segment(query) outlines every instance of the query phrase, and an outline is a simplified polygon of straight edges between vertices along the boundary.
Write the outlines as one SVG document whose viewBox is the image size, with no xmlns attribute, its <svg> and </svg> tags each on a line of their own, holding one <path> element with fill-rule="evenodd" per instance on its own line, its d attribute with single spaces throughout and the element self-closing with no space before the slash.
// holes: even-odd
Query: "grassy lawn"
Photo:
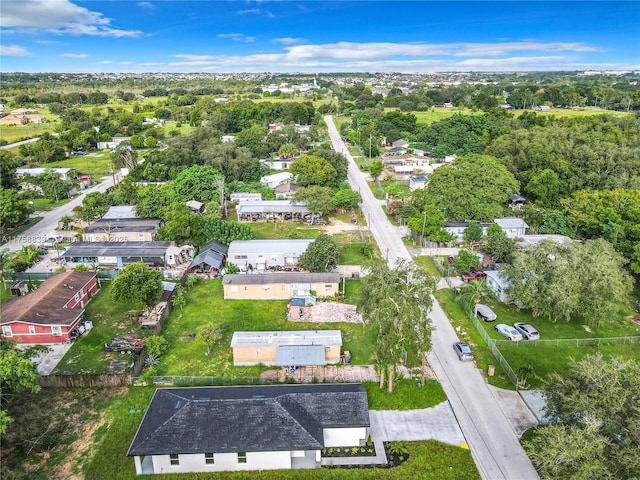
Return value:
<svg viewBox="0 0 640 480">
<path fill-rule="evenodd" d="M 6 125 L 0 126 L 0 139 L 5 140 L 9 143 L 14 143 L 26 139 L 37 137 L 45 133 L 50 133 L 54 132 L 58 124 L 57 120 L 59 117 L 50 113 L 47 109 L 39 109 L 39 115 L 45 116 L 48 122 L 40 124 L 16 125 Z"/>
<path fill-rule="evenodd" d="M 257 239 L 314 239 L 324 232 L 321 226 L 307 226 L 306 224 L 294 222 L 256 222 L 249 225 L 256 235 Z"/>
<path fill-rule="evenodd" d="M 378 382 L 367 382 L 363 383 L 367 393 L 369 408 L 372 410 L 404 410 L 421 409 L 433 407 L 446 400 L 447 398 L 440 384 L 436 381 L 426 379 L 425 383 L 422 387 L 418 378 L 412 379 L 398 379 L 395 384 L 393 394 L 389 394 L 385 388 L 380 390 Z"/>
<path fill-rule="evenodd" d="M 29 200 L 32 202 L 32 206 L 33 210 L 39 212 L 52 210 L 61 206 L 67 203 L 73 199 L 71 198 L 64 198 L 57 201 L 53 200 L 43 197 L 39 197 Z"/>
<path fill-rule="evenodd" d="M 346 304 L 357 305 L 358 301 L 359 301 L 362 284 L 360 279 L 345 279 L 345 296 L 344 301 Z"/>
<path fill-rule="evenodd" d="M 88 304 L 85 313 L 85 320 L 93 321 L 93 329 L 87 334 L 80 337 L 73 345 L 57 366 L 53 373 L 60 373 L 66 371 L 77 373 L 84 373 L 101 374 L 106 373 L 111 360 L 131 359 L 132 355 L 108 352 L 104 352 L 104 346 L 111 338 L 121 336 L 132 330 L 138 332 L 139 336 L 143 336 L 135 316 L 132 320 L 127 316 L 130 306 L 113 300 L 109 292 L 112 282 L 103 280 L 101 290 Z"/>
<path fill-rule="evenodd" d="M 110 154 L 105 152 L 93 152 L 86 155 L 80 156 L 73 156 L 66 159 L 48 163 L 42 166 L 45 168 L 72 168 L 79 174 L 90 174 L 94 180 L 99 180 L 101 177 L 110 175 L 111 161 Z"/>
<path fill-rule="evenodd" d="M 640 354 L 640 344 L 586 346 L 568 342 L 501 342 L 497 343 L 502 354 L 516 373 L 523 367 L 531 368 L 533 373 L 528 375 L 528 382 L 532 388 L 540 388 L 544 379 L 549 373 L 566 373 L 571 369 L 571 359 L 579 360 L 590 354 L 601 352 L 605 357 L 618 356 L 629 359 L 636 359 Z M 495 311 L 498 318 L 496 322 L 481 323 L 492 339 L 499 340 L 505 339 L 493 329 L 496 323 L 504 323 L 511 324 L 517 321 L 530 323 L 538 329 L 545 340 L 632 336 L 640 336 L 640 325 L 625 318 L 625 311 L 602 327 L 587 330 L 581 322 L 552 321 L 540 317 L 534 318 L 528 311 L 524 311 L 497 301 L 483 301 Z M 436 292 L 436 297 L 447 314 L 454 328 L 460 326 L 459 337 L 472 345 L 478 367 L 486 372 L 489 365 L 496 365 L 496 375 L 488 379 L 491 384 L 504 388 L 514 388 L 511 384 L 458 302 L 454 293 L 447 289 Z"/>
<path fill-rule="evenodd" d="M 182 310 L 174 309 L 168 319 L 163 334 L 169 343 L 169 348 L 157 368 L 157 374 L 161 376 L 208 376 L 232 378 L 249 378 L 257 376 L 265 367 L 256 366 L 246 367 L 233 367 L 232 354 L 230 343 L 233 331 L 252 331 L 326 329 L 338 329 L 342 331 L 344 349 L 350 350 L 352 357 L 352 364 L 371 364 L 375 332 L 363 325 L 343 322 L 329 323 L 317 323 L 291 322 L 286 319 L 287 300 L 224 300 L 221 280 L 199 281 L 189 293 L 186 307 Z M 195 337 L 199 327 L 211 323 L 219 325 L 222 332 L 222 339 L 212 350 L 210 355 L 206 356 L 206 345 Z"/>
<path fill-rule="evenodd" d="M 414 258 L 415 262 L 425 268 L 429 274 L 435 277 L 436 281 L 443 277 L 440 272 L 434 263 L 431 257 L 427 256 L 418 256 Z"/>
<path fill-rule="evenodd" d="M 300 471 L 224 472 L 213 474 L 186 474 L 158 475 L 158 478 L 167 478 L 187 480 L 210 478 L 230 480 L 250 479 L 267 480 L 295 480 L 301 478 L 315 480 L 397 479 L 420 480 L 427 478 L 442 480 L 473 479 L 480 478 L 469 451 L 461 448 L 434 441 L 422 441 L 418 442 L 404 442 L 411 458 L 402 465 L 393 469 L 327 469 L 305 470 L 302 477 Z M 94 480 L 128 480 L 135 477 L 134 459 L 126 457 L 126 453 L 142 418 L 144 409 L 148 404 L 155 389 L 138 387 L 129 389 L 127 395 L 110 397 L 110 405 L 105 414 L 105 423 L 97 429 L 91 442 L 93 454 L 82 467 L 82 472 L 86 478 Z"/>
</svg>

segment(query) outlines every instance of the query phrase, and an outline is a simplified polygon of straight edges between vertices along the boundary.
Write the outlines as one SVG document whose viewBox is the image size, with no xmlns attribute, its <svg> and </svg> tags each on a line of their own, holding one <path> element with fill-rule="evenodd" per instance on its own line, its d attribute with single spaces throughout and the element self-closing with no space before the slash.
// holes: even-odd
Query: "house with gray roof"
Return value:
<svg viewBox="0 0 640 480">
<path fill-rule="evenodd" d="M 231 342 L 231 347 L 233 352 L 234 366 L 249 366 L 262 364 L 270 366 L 293 367 L 316 366 L 339 363 L 341 359 L 342 336 L 340 330 L 307 330 L 305 331 L 278 331 L 256 332 L 234 332 Z"/>
<path fill-rule="evenodd" d="M 165 241 L 148 242 L 144 241 L 120 242 L 82 242 L 71 243 L 66 251 L 61 254 L 62 258 L 69 262 L 93 265 L 100 265 L 122 267 L 130 263 L 143 262 L 151 266 L 163 267 L 177 265 L 183 263 L 185 259 L 183 250 L 171 242 Z"/>
<path fill-rule="evenodd" d="M 191 262 L 189 269 L 207 273 L 216 274 L 223 266 L 229 247 L 215 240 L 212 240 L 203 246 L 200 250 L 198 254 Z"/>
<path fill-rule="evenodd" d="M 511 303 L 506 293 L 509 286 L 509 282 L 507 278 L 503 272 L 498 270 L 485 270 L 486 278 L 486 285 L 496 296 L 501 302 L 506 303 Z"/>
<path fill-rule="evenodd" d="M 156 390 L 127 453 L 128 457 L 133 457 L 137 474 L 237 471 L 284 469 L 312 469 L 320 466 L 323 448 L 365 445 L 370 424 L 366 392 L 361 384 L 307 384 L 302 385 L 166 388 Z"/>
<path fill-rule="evenodd" d="M 301 220 L 311 215 L 311 213 L 307 206 L 306 202 L 292 202 L 288 200 L 262 200 L 264 201 L 243 202 L 239 203 L 236 208 L 237 218 L 238 222 L 257 221 L 284 221 Z"/>
<path fill-rule="evenodd" d="M 282 269 L 296 266 L 300 257 L 314 240 L 310 239 L 278 239 L 276 240 L 236 240 L 231 242 L 227 255 L 227 262 L 235 264 L 242 272 L 251 271 L 265 271 L 271 268 L 275 269 L 279 267 Z"/>
<path fill-rule="evenodd" d="M 263 270 L 252 270 L 256 272 L 265 272 L 258 274 L 226 274 L 223 279 L 224 299 L 258 299 L 265 300 L 290 299 L 294 296 L 306 296 L 311 295 L 325 297 L 333 297 L 339 294 L 340 273 L 331 272 L 286 272 L 267 273 Z"/>
<path fill-rule="evenodd" d="M 518 217 L 508 217 L 504 218 L 495 218 L 494 223 L 500 226 L 503 230 L 508 238 L 514 238 L 523 237 L 526 233 L 526 229 L 529 227 L 523 219 Z"/>
</svg>

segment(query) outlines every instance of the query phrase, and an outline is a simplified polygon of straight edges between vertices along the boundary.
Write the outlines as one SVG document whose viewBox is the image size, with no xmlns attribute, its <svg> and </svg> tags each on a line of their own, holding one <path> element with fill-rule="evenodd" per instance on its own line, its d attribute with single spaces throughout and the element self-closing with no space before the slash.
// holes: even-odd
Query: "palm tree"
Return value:
<svg viewBox="0 0 640 480">
<path fill-rule="evenodd" d="M 464 305 L 469 306 L 473 305 L 474 309 L 474 315 L 477 315 L 477 306 L 480 302 L 481 298 L 486 297 L 495 299 L 495 293 L 486 285 L 486 280 L 482 279 L 483 280 L 477 280 L 469 281 L 460 289 L 460 293 L 457 300 Z"/>
</svg>

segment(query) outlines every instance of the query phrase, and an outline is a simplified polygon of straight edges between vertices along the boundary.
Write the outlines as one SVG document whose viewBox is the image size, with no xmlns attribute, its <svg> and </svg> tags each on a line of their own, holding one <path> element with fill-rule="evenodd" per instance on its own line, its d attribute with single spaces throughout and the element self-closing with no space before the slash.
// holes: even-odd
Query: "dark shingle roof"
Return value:
<svg viewBox="0 0 640 480">
<path fill-rule="evenodd" d="M 207 250 L 210 250 L 219 254 L 226 255 L 228 251 L 228 246 L 222 243 L 215 240 L 212 240 L 205 244 L 199 252 L 203 252 Z"/>
<path fill-rule="evenodd" d="M 172 242 L 153 242 L 138 241 L 134 242 L 73 242 L 61 256 L 67 258 L 73 257 L 118 256 L 135 257 L 164 257 L 167 250 L 172 244 Z"/>
<path fill-rule="evenodd" d="M 160 226 L 162 222 L 162 219 L 152 218 L 127 218 L 125 219 L 102 219 L 86 227 L 83 231 L 83 233 L 106 233 L 115 234 L 123 232 L 152 232 Z"/>
<path fill-rule="evenodd" d="M 130 447 L 127 455 L 157 455 L 212 452 L 219 453 L 229 453 L 245 451 L 313 450 L 323 448 L 323 428 L 342 427 L 369 427 L 369 417 L 366 392 L 361 384 L 320 384 L 316 385 L 288 385 L 232 387 L 170 388 L 156 390 L 155 394 Z"/>
</svg>

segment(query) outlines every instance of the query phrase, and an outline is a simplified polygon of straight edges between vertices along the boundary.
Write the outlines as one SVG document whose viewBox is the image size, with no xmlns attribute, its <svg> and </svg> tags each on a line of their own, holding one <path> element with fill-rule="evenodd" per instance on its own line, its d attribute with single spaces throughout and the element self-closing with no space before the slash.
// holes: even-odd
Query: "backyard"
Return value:
<svg viewBox="0 0 640 480">
<path fill-rule="evenodd" d="M 161 357 L 161 362 L 156 368 L 156 375 L 161 376 L 208 376 L 230 378 L 254 378 L 267 368 L 259 366 L 245 367 L 233 367 L 232 352 L 230 346 L 231 338 L 234 331 L 250 331 L 313 330 L 336 329 L 342 332 L 343 348 L 350 351 L 352 356 L 351 364 L 372 364 L 372 354 L 376 331 L 361 324 L 343 322 L 329 323 L 315 323 L 291 322 L 286 319 L 287 300 L 224 300 L 221 280 L 200 280 L 188 293 L 186 306 L 182 309 L 174 309 L 168 318 L 162 333 L 167 340 L 169 345 L 167 353 Z M 211 324 L 219 326 L 222 337 L 207 356 L 207 345 L 198 339 L 197 333 L 200 326 Z"/>
</svg>

